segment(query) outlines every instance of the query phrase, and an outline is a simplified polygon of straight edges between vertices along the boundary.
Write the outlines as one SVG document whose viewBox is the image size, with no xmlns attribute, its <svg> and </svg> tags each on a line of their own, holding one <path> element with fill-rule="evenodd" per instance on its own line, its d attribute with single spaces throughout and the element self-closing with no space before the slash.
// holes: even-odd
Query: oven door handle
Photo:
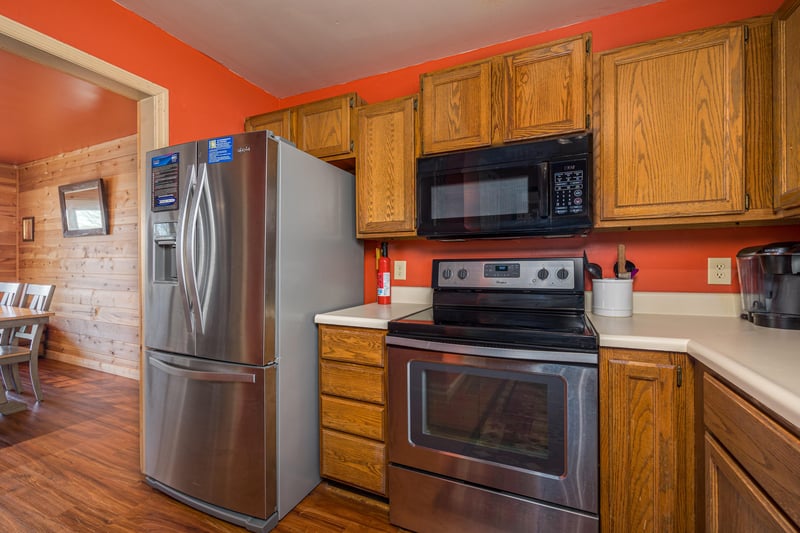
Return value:
<svg viewBox="0 0 800 533">
<path fill-rule="evenodd" d="M 385 339 L 387 346 L 399 346 L 434 351 L 467 355 L 535 361 L 584 364 L 591 365 L 598 365 L 598 352 L 576 352 L 524 349 L 514 349 L 434 341 L 387 335 Z"/>
</svg>

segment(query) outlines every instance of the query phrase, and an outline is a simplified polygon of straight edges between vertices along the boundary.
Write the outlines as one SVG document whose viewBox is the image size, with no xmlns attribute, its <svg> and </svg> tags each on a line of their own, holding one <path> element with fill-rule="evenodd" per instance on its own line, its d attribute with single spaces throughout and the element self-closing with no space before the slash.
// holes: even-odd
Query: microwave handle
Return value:
<svg viewBox="0 0 800 533">
<path fill-rule="evenodd" d="M 541 176 L 540 182 L 542 185 L 542 190 L 539 191 L 539 216 L 542 218 L 546 218 L 550 216 L 550 210 L 552 190 L 552 178 L 550 170 L 550 164 L 547 162 L 541 162 L 536 165 L 538 168 L 540 178 Z"/>
</svg>

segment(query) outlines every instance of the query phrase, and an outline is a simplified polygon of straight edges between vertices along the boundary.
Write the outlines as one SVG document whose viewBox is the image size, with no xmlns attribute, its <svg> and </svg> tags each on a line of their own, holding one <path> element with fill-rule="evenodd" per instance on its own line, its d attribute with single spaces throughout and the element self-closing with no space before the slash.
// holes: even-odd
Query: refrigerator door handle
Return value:
<svg viewBox="0 0 800 533">
<path fill-rule="evenodd" d="M 249 373 L 238 373 L 216 372 L 190 370 L 174 366 L 151 357 L 150 364 L 154 367 L 162 371 L 175 376 L 190 380 L 198 381 L 229 382 L 256 383 L 256 375 Z"/>
<path fill-rule="evenodd" d="M 201 333 L 204 329 L 204 325 L 200 311 L 200 304 L 198 291 L 197 266 L 197 236 L 198 218 L 201 196 L 197 173 L 193 167 L 188 189 L 192 190 L 191 201 L 187 193 L 187 209 L 185 213 L 187 220 L 185 231 L 186 243 L 181 252 L 185 254 L 184 260 L 186 265 L 186 280 L 187 298 L 190 303 L 190 309 L 194 319 L 193 326 Z"/>
<path fill-rule="evenodd" d="M 216 289 L 212 285 L 215 279 L 216 262 L 214 259 L 217 253 L 214 211 L 208 176 L 208 165 L 202 162 L 199 166 L 199 181 L 197 197 L 197 210 L 196 227 L 194 234 L 197 239 L 198 252 L 195 256 L 200 267 L 195 269 L 195 294 L 197 305 L 197 313 L 199 320 L 201 332 L 205 330 L 206 320 L 209 315 L 208 308 L 209 300 L 208 295 Z"/>
<path fill-rule="evenodd" d="M 188 283 L 188 264 L 189 260 L 187 252 L 188 246 L 187 222 L 189 207 L 193 193 L 194 184 L 196 183 L 196 169 L 194 165 L 190 165 L 187 169 L 187 173 L 189 177 L 179 216 L 179 226 L 176 238 L 176 258 L 179 290 L 181 294 L 184 312 L 186 317 L 187 329 L 190 333 L 194 330 L 192 316 L 192 303 L 189 292 Z"/>
</svg>

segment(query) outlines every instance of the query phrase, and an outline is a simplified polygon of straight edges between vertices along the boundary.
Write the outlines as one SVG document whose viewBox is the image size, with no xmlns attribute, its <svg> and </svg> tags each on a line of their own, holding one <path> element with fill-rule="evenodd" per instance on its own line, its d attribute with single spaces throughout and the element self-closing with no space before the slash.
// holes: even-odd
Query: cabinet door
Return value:
<svg viewBox="0 0 800 533">
<path fill-rule="evenodd" d="M 775 422 L 762 411 L 720 381 L 705 372 L 703 379 L 704 424 L 707 432 L 713 434 L 715 441 L 724 447 L 754 482 L 758 484 L 761 490 L 796 523 L 800 524 L 800 439 Z M 721 513 L 735 512 L 732 506 L 722 508 Z M 717 503 L 731 504 L 730 500 L 721 500 Z"/>
<path fill-rule="evenodd" d="M 365 106 L 358 110 L 359 154 L 356 163 L 357 238 L 378 238 L 396 236 L 414 236 L 416 231 L 415 175 L 416 165 L 416 95 Z"/>
<path fill-rule="evenodd" d="M 657 218 L 688 217 L 699 215 L 742 213 L 745 207 L 743 136 L 744 128 L 744 31 L 740 25 L 706 30 L 619 49 L 602 54 L 598 60 L 599 107 L 598 148 L 598 200 L 600 221 Z"/>
<path fill-rule="evenodd" d="M 728 455 L 722 447 L 710 434 L 706 433 L 705 437 L 706 529 L 707 533 L 747 532 L 796 532 L 797 530 L 783 514 L 749 477 L 734 459 Z"/>
<path fill-rule="evenodd" d="M 350 112 L 363 103 L 355 92 L 299 106 L 295 108 L 296 116 L 296 143 L 298 148 L 320 158 L 327 159 L 332 158 L 351 157 L 355 156 L 355 124 Z"/>
<path fill-rule="evenodd" d="M 789 0 L 777 11 L 774 26 L 774 46 L 775 52 L 774 75 L 775 98 L 774 102 L 775 184 L 775 208 L 784 209 L 800 208 L 800 103 L 798 99 L 797 90 L 800 85 L 800 0 Z"/>
<path fill-rule="evenodd" d="M 686 532 L 694 530 L 695 472 L 693 400 L 694 379 L 692 363 L 686 354 L 615 349 L 601 349 L 599 370 L 600 386 L 600 428 L 601 530 L 609 532 L 652 531 Z"/>
<path fill-rule="evenodd" d="M 486 60 L 422 75 L 420 81 L 422 90 L 421 105 L 422 153 L 430 154 L 491 145 L 492 87 L 492 59 Z"/>
<path fill-rule="evenodd" d="M 503 56 L 503 78 L 505 117 L 504 141 L 511 141 L 583 130 L 587 128 L 589 64 L 590 34 L 563 40 Z"/>
<path fill-rule="evenodd" d="M 249 117 L 245 121 L 245 131 L 250 132 L 250 131 L 267 130 L 271 131 L 276 135 L 291 141 L 294 141 L 292 137 L 293 131 L 291 124 L 292 112 L 288 109 L 285 110 L 272 112 Z"/>
</svg>

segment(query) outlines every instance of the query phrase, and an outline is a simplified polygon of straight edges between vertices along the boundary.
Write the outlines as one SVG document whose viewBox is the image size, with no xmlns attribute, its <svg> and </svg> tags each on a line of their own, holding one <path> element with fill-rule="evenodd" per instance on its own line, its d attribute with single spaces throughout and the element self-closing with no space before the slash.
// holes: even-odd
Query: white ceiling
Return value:
<svg viewBox="0 0 800 533">
<path fill-rule="evenodd" d="M 222 64 L 235 73 L 279 99 L 383 73 L 584 21 L 658 1 L 652 0 L 290 0 L 113 0 Z"/>
<path fill-rule="evenodd" d="M 284 98 L 395 70 L 652 3 L 659 0 L 360 0 L 152 0 L 114 0 L 278 98 Z M 135 133 L 135 102 L 62 73 L 0 51 L 0 163 L 21 164 Z"/>
</svg>

